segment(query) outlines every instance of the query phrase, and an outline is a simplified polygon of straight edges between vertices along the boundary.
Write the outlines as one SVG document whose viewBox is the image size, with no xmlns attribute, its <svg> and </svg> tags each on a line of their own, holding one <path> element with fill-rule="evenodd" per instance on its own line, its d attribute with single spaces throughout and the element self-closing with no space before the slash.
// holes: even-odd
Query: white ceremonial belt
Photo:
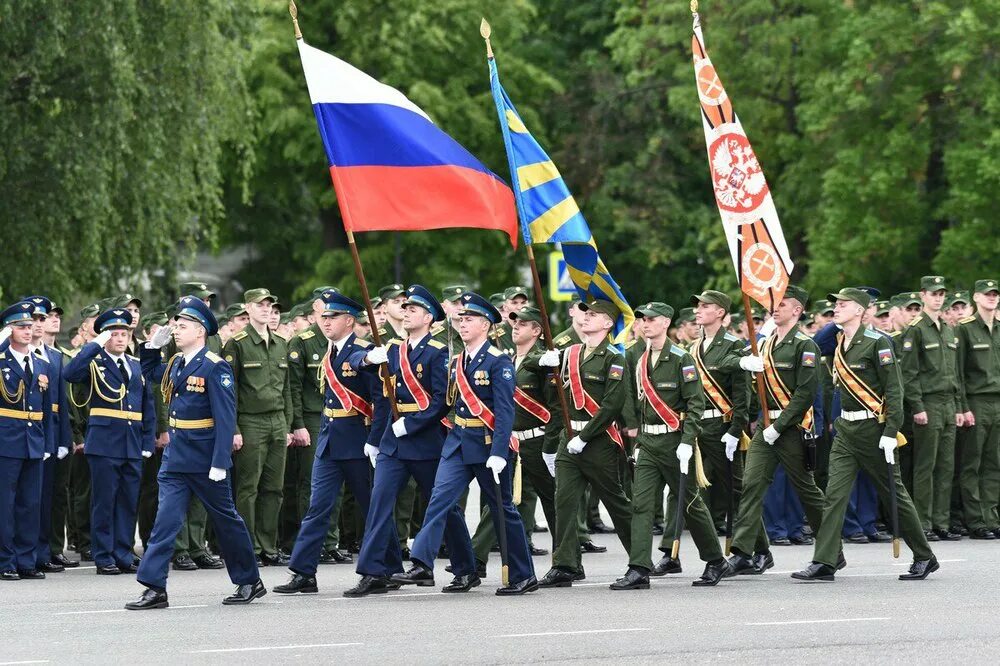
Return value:
<svg viewBox="0 0 1000 666">
<path fill-rule="evenodd" d="M 724 414 L 721 410 L 713 409 L 708 409 L 710 410 L 705 410 L 702 416 L 703 419 L 722 418 Z"/>
<path fill-rule="evenodd" d="M 570 424 L 573 430 L 577 433 L 585 428 L 589 423 L 589 421 L 581 421 L 571 420 Z"/>
<path fill-rule="evenodd" d="M 839 416 L 846 421 L 859 421 L 877 418 L 875 414 L 867 410 L 859 410 L 857 411 L 842 411 Z"/>
<path fill-rule="evenodd" d="M 676 432 L 680 431 L 680 428 L 672 428 L 671 426 L 664 424 L 659 425 L 642 425 L 642 431 L 644 434 L 659 435 Z"/>
<path fill-rule="evenodd" d="M 783 410 L 777 409 L 775 410 L 768 410 L 768 417 L 771 419 L 775 419 L 779 417 L 782 413 Z"/>
<path fill-rule="evenodd" d="M 513 431 L 512 435 L 520 441 L 526 441 L 544 436 L 545 432 L 543 427 L 539 427 L 518 431 Z"/>
</svg>

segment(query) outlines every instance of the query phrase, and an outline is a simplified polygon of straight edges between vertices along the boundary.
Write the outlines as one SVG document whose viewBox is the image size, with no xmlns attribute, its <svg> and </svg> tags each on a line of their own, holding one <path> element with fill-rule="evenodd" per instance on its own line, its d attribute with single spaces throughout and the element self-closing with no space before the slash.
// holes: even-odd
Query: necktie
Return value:
<svg viewBox="0 0 1000 666">
<path fill-rule="evenodd" d="M 186 360 L 183 356 L 176 366 L 176 371 L 178 377 L 182 373 L 186 364 Z"/>
<path fill-rule="evenodd" d="M 129 380 L 129 375 L 125 365 L 123 359 L 119 358 L 117 361 L 117 364 L 123 378 L 123 382 L 127 384 Z"/>
<path fill-rule="evenodd" d="M 33 376 L 32 374 L 29 355 L 25 355 L 24 364 L 24 372 L 26 384 L 29 387 L 31 387 L 33 382 Z"/>
</svg>

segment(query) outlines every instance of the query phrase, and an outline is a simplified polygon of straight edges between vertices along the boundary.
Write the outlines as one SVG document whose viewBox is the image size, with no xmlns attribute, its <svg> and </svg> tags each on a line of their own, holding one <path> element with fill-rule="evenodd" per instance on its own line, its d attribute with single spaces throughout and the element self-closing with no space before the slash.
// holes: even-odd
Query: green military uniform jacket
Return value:
<svg viewBox="0 0 1000 666">
<path fill-rule="evenodd" d="M 771 395 L 769 391 L 765 391 L 768 410 L 783 409 L 782 413 L 771 424 L 780 434 L 791 427 L 799 425 L 806 413 L 812 406 L 818 389 L 819 375 L 818 371 L 819 357 L 819 349 L 810 337 L 793 328 L 785 337 L 776 342 L 772 350 L 772 363 L 778 375 L 791 393 L 789 404 L 783 408 Z M 765 346 L 770 341 L 764 341 Z"/>
<path fill-rule="evenodd" d="M 570 419 L 574 421 L 590 421 L 581 432 L 574 433 L 585 442 L 589 442 L 605 433 L 606 429 L 620 416 L 625 402 L 627 390 L 625 385 L 626 371 L 623 356 L 610 346 L 606 338 L 587 357 L 585 348 L 581 350 L 580 370 L 583 387 L 600 407 L 593 417 L 582 409 L 576 409 L 573 403 L 572 392 L 569 384 L 568 363 L 564 363 L 563 388 L 570 413 Z"/>
<path fill-rule="evenodd" d="M 434 323 L 430 330 L 433 339 L 445 345 L 449 351 L 449 360 L 464 351 L 465 346 L 458 332 L 447 319 L 444 321 Z"/>
<path fill-rule="evenodd" d="M 664 346 L 654 364 L 651 351 L 649 361 L 652 366 L 649 370 L 649 379 L 658 394 L 668 406 L 681 417 L 681 443 L 693 445 L 701 430 L 701 416 L 705 409 L 705 399 L 703 390 L 694 360 L 688 352 L 668 340 L 669 348 Z M 644 398 L 639 383 L 640 373 L 644 371 L 638 364 L 638 358 L 635 373 L 641 425 L 662 425 L 664 422 L 655 411 L 650 401 Z"/>
<path fill-rule="evenodd" d="M 848 367 L 864 383 L 884 399 L 883 407 L 884 429 L 883 436 L 895 437 L 902 422 L 903 406 L 903 389 L 900 378 L 899 367 L 891 339 L 882 333 L 863 327 L 857 331 L 844 352 L 844 360 Z M 857 400 L 846 390 L 841 389 L 841 411 L 853 411 L 868 410 L 867 406 Z"/>
<path fill-rule="evenodd" d="M 580 343 L 582 342 L 576 330 L 571 325 L 571 327 L 554 336 L 553 344 L 556 349 L 565 349 L 571 345 Z"/>
<path fill-rule="evenodd" d="M 237 414 L 262 414 L 277 411 L 283 411 L 288 425 L 293 421 L 288 364 L 288 344 L 285 339 L 273 333 L 269 333 L 269 340 L 267 344 L 252 326 L 248 325 L 244 330 L 232 337 L 223 349 L 223 356 L 232 367 L 234 379 L 237 389 Z"/>
<path fill-rule="evenodd" d="M 520 406 L 515 406 L 514 432 L 543 427 L 545 432 L 542 450 L 545 453 L 555 453 L 558 448 L 559 433 L 563 428 L 562 411 L 556 388 L 557 378 L 552 375 L 554 368 L 539 367 L 538 361 L 544 351 L 540 346 L 536 346 L 522 359 L 515 358 L 515 379 L 517 387 L 546 407 L 550 413 L 550 418 L 547 424 Z"/>
<path fill-rule="evenodd" d="M 959 412 L 970 412 L 968 396 L 1000 396 L 1000 321 L 994 320 L 992 329 L 988 328 L 981 315 L 977 314 L 960 321 L 957 327 L 958 348 L 957 352 L 958 388 Z"/>
<path fill-rule="evenodd" d="M 727 433 L 739 439 L 748 425 L 748 413 L 751 391 L 751 375 L 740 368 L 738 364 L 746 345 L 744 341 L 720 328 L 706 349 L 702 350 L 703 337 L 692 344 L 692 351 L 698 350 L 705 369 L 720 387 L 732 404 L 731 419 Z M 710 398 L 705 395 L 705 409 L 714 409 Z"/>
<path fill-rule="evenodd" d="M 925 411 L 924 396 L 932 396 L 945 399 L 955 398 L 958 394 L 957 375 L 957 356 L 958 340 L 953 329 L 941 319 L 937 327 L 927 314 L 921 314 L 905 331 L 902 344 L 901 367 L 905 404 L 914 415 Z"/>
<path fill-rule="evenodd" d="M 638 361 L 647 347 L 644 339 L 636 338 L 625 345 L 625 354 L 627 373 L 627 393 L 622 415 L 622 420 L 624 427 L 631 430 L 639 427 L 639 407 L 636 394 L 635 371 Z"/>
<path fill-rule="evenodd" d="M 324 407 L 324 396 L 320 386 L 319 374 L 323 359 L 327 351 L 328 343 L 317 324 L 312 324 L 309 328 L 292 337 L 288 346 L 288 369 L 292 411 L 291 430 L 305 428 L 304 413 L 317 414 L 322 412 Z"/>
<path fill-rule="evenodd" d="M 510 325 L 504 322 L 502 322 L 492 327 L 489 336 L 490 340 L 498 349 L 511 358 L 516 352 L 516 347 L 513 342 L 512 337 L 512 329 Z"/>
</svg>

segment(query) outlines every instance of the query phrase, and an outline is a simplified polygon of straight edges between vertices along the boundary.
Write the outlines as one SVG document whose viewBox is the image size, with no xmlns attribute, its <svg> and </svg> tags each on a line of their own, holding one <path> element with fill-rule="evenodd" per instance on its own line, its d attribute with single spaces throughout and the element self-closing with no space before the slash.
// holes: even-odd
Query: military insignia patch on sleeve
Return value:
<svg viewBox="0 0 1000 666">
<path fill-rule="evenodd" d="M 807 352 L 802 353 L 802 366 L 807 367 L 815 367 L 816 361 L 816 356 L 814 352 Z"/>
<path fill-rule="evenodd" d="M 513 371 L 509 368 L 504 368 L 501 374 L 503 379 L 510 382 L 513 378 Z"/>
<path fill-rule="evenodd" d="M 623 376 L 624 367 L 618 364 L 614 364 L 610 366 L 608 374 L 608 379 L 621 380 Z"/>
<path fill-rule="evenodd" d="M 894 360 L 892 352 L 890 349 L 880 349 L 878 352 L 879 361 L 881 365 L 888 365 L 893 364 Z"/>
<path fill-rule="evenodd" d="M 289 354 L 289 358 L 293 360 L 295 360 L 299 358 L 299 353 L 296 351 L 291 351 Z"/>
<path fill-rule="evenodd" d="M 684 366 L 682 369 L 683 378 L 685 382 L 689 382 L 693 381 L 697 379 L 697 373 L 694 366 Z"/>
<path fill-rule="evenodd" d="M 228 373 L 224 373 L 220 375 L 220 383 L 224 388 L 229 389 L 233 386 L 233 381 L 231 375 Z"/>
<path fill-rule="evenodd" d="M 904 351 L 910 351 L 913 347 L 913 343 L 911 339 L 908 339 L 903 341 L 903 347 L 902 347 Z"/>
</svg>

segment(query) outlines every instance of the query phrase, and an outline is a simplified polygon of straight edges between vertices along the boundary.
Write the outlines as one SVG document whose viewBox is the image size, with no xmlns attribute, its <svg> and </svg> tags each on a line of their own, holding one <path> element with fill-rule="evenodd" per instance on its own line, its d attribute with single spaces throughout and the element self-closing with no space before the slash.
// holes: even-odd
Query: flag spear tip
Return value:
<svg viewBox="0 0 1000 666">
<path fill-rule="evenodd" d="M 297 19 L 297 7 L 294 0 L 289 0 L 288 9 L 292 19 L 295 32 L 295 38 L 298 40 L 302 39 L 302 36 Z"/>
<path fill-rule="evenodd" d="M 690 5 L 690 9 L 691 13 L 697 13 L 698 11 L 698 0 L 691 0 Z"/>
<path fill-rule="evenodd" d="M 491 27 L 487 20 L 483 17 L 481 21 L 480 30 L 481 35 L 486 42 L 487 53 L 488 59 L 492 59 L 494 57 L 490 41 L 491 31 Z"/>
</svg>

